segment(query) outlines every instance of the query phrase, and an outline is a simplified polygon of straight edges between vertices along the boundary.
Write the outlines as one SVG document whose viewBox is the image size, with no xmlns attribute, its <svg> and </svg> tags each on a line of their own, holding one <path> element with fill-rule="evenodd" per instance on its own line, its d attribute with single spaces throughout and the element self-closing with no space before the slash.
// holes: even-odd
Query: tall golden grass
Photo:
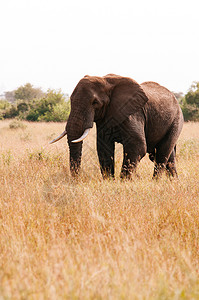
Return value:
<svg viewBox="0 0 199 300">
<path fill-rule="evenodd" d="M 134 177 L 132 181 L 120 181 L 119 176 L 122 159 L 122 148 L 118 145 L 116 151 L 116 181 L 103 181 L 100 174 L 95 145 L 95 132 L 94 128 L 84 144 L 81 176 L 77 182 L 70 177 L 68 162 L 68 150 L 65 139 L 53 145 L 47 145 L 50 140 L 64 130 L 64 124 L 48 123 L 24 123 L 22 128 L 10 129 L 10 121 L 0 121 L 0 299 L 199 299 L 199 123 L 189 123 L 185 124 L 177 146 L 177 165 L 179 180 L 169 180 L 165 175 L 158 181 L 152 181 L 153 165 L 146 156 L 138 166 L 139 179 Z"/>
</svg>

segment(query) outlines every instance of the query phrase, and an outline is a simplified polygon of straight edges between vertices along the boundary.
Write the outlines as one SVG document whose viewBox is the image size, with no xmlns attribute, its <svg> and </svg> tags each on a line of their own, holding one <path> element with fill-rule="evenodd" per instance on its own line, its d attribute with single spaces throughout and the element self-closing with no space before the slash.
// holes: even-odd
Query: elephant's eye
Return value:
<svg viewBox="0 0 199 300">
<path fill-rule="evenodd" d="M 92 105 L 95 105 L 99 103 L 97 99 L 95 98 L 93 101 Z"/>
</svg>

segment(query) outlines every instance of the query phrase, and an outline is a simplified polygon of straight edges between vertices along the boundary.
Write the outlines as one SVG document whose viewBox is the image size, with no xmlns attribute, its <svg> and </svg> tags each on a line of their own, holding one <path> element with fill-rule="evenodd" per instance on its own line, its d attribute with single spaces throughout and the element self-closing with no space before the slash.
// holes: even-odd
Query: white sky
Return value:
<svg viewBox="0 0 199 300">
<path fill-rule="evenodd" d="M 14 89 L 28 82 L 32 83 L 36 87 L 41 87 L 45 90 L 49 88 L 60 89 L 64 92 L 70 94 L 80 79 L 86 74 L 102 76 L 108 73 L 113 73 L 134 78 L 139 83 L 149 80 L 155 81 L 176 92 L 181 91 L 185 93 L 193 81 L 199 81 L 199 0 L 193 0 L 136 0 L 97 0 L 1 0 L 0 5 L 0 94 Z"/>
</svg>

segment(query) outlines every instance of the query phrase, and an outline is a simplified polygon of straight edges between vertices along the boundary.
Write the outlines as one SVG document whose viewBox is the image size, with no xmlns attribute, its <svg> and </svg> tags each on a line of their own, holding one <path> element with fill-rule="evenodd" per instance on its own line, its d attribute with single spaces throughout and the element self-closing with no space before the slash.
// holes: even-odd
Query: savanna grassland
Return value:
<svg viewBox="0 0 199 300">
<path fill-rule="evenodd" d="M 139 179 L 134 177 L 132 181 L 120 181 L 119 176 L 122 159 L 122 150 L 119 144 L 116 149 L 116 181 L 103 181 L 100 174 L 95 145 L 95 132 L 94 128 L 84 143 L 81 175 L 78 181 L 71 179 L 68 162 L 68 150 L 65 138 L 53 145 L 48 145 L 49 141 L 63 131 L 65 125 L 61 123 L 22 123 L 19 128 L 10 128 L 11 121 L 0 121 L 0 299 L 156 299 L 199 299 L 199 123 L 186 123 L 177 145 L 177 165 L 179 180 L 171 180 L 164 175 L 159 181 L 152 180 L 153 165 L 146 156 L 141 162 L 138 168 Z"/>
</svg>

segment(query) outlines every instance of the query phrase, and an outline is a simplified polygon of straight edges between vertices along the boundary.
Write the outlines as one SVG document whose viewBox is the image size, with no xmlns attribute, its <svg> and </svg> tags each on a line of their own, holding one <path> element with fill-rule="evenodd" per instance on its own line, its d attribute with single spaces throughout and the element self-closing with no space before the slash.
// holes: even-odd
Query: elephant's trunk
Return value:
<svg viewBox="0 0 199 300">
<path fill-rule="evenodd" d="M 73 110 L 69 117 L 66 130 L 67 130 L 68 143 L 70 151 L 70 166 L 71 174 L 75 176 L 75 175 L 79 173 L 80 166 L 81 164 L 82 148 L 83 140 L 88 133 L 88 128 L 90 128 L 93 126 L 94 114 L 80 115 L 82 114 L 78 112 Z"/>
<path fill-rule="evenodd" d="M 83 119 L 77 116 L 77 114 L 74 115 L 70 114 L 67 124 L 66 128 L 67 132 L 68 143 L 70 152 L 70 167 L 71 173 L 74 177 L 79 171 L 81 162 L 82 150 L 82 142 L 77 143 L 73 143 L 72 141 L 79 138 L 82 134 L 83 130 Z"/>
<path fill-rule="evenodd" d="M 75 143 L 70 142 L 68 141 L 70 152 L 70 166 L 71 174 L 74 176 L 76 176 L 79 172 L 80 167 L 81 163 L 82 150 L 82 146 L 83 142 Z"/>
</svg>

